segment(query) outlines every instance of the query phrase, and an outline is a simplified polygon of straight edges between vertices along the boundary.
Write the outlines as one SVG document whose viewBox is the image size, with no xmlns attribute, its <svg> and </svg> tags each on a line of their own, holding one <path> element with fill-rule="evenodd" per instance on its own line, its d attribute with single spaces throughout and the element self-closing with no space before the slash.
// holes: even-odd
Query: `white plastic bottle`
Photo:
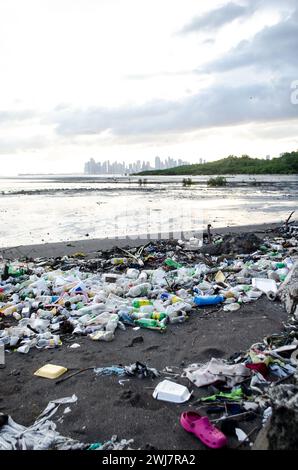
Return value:
<svg viewBox="0 0 298 470">
<path fill-rule="evenodd" d="M 139 297 L 147 295 L 149 290 L 151 289 L 151 284 L 147 282 L 148 283 L 143 283 L 132 287 L 130 288 L 127 294 L 127 296 L 134 297 Z"/>
</svg>

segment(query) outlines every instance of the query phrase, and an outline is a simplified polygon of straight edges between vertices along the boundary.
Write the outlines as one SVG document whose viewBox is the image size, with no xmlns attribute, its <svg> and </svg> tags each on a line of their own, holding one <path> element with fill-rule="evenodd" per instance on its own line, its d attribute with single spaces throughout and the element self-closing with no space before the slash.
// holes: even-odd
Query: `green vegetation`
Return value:
<svg viewBox="0 0 298 470">
<path fill-rule="evenodd" d="M 147 183 L 147 179 L 146 178 L 142 179 L 140 178 L 138 181 L 139 186 L 146 185 Z"/>
<path fill-rule="evenodd" d="M 207 182 L 207 185 L 210 186 L 215 187 L 222 186 L 226 186 L 227 184 L 226 178 L 221 176 L 217 176 L 219 177 L 210 178 Z"/>
<path fill-rule="evenodd" d="M 296 152 L 284 153 L 281 157 L 270 160 L 266 160 L 254 158 L 244 155 L 241 157 L 237 157 L 232 155 L 226 158 L 219 160 L 203 164 L 186 165 L 165 170 L 158 170 L 139 173 L 141 175 L 213 175 L 242 174 L 298 174 L 298 151 L 294 151 Z"/>
<path fill-rule="evenodd" d="M 194 183 L 193 182 L 191 178 L 184 178 L 182 181 L 183 188 L 184 187 L 190 186 Z"/>
</svg>

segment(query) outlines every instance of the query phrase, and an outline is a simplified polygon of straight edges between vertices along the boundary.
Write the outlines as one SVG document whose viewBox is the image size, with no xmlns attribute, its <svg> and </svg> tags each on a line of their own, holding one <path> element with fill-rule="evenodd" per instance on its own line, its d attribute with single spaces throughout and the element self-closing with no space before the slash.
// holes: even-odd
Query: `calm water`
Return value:
<svg viewBox="0 0 298 470">
<path fill-rule="evenodd" d="M 271 222 L 278 222 L 285 219 L 291 211 L 298 208 L 298 175 L 284 176 L 240 175 L 226 178 L 230 184 L 227 188 L 207 188 L 206 183 L 208 176 L 191 177 L 197 184 L 183 189 L 181 177 L 148 177 L 146 186 L 139 186 L 137 177 L 112 179 L 114 178 L 56 178 L 0 179 L 0 246 L 4 247 L 27 244 L 83 239 L 88 233 L 90 238 L 110 237 L 183 230 L 186 231 L 197 230 L 210 223 L 215 227 Z M 254 180 L 263 184 L 259 186 L 246 185 Z"/>
</svg>

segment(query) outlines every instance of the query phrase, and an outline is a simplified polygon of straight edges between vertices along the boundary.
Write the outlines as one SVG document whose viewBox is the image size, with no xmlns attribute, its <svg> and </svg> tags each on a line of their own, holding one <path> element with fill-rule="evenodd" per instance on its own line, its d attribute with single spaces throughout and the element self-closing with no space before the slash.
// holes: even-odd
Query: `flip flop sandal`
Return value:
<svg viewBox="0 0 298 470">
<path fill-rule="evenodd" d="M 195 412 L 183 412 L 180 418 L 180 422 L 183 428 L 188 432 L 192 433 L 199 439 L 207 446 L 211 448 L 221 448 L 227 444 L 227 440 L 226 436 L 213 425 L 206 416 L 201 416 Z"/>
</svg>

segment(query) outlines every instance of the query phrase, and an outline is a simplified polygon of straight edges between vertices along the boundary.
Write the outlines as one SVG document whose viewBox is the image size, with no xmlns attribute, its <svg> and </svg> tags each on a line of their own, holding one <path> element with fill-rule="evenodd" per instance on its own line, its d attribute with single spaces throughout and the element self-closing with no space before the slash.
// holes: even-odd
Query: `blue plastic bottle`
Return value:
<svg viewBox="0 0 298 470">
<path fill-rule="evenodd" d="M 196 305 L 198 306 L 215 305 L 224 301 L 225 299 L 225 297 L 221 295 L 211 295 L 207 296 L 195 296 L 193 300 Z"/>
</svg>

